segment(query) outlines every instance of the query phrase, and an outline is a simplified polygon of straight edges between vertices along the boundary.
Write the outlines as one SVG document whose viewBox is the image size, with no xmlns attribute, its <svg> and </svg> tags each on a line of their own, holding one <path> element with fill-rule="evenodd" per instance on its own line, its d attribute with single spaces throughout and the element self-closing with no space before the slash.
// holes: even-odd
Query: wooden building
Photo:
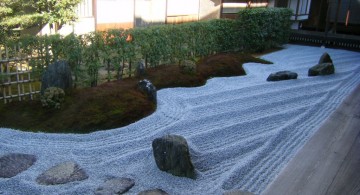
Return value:
<svg viewBox="0 0 360 195">
<path fill-rule="evenodd" d="M 65 25 L 58 32 L 62 34 L 68 34 L 72 32 L 79 34 L 83 34 L 97 30 L 100 31 L 113 28 L 130 28 L 147 26 L 161 24 L 166 24 L 179 23 L 219 18 L 235 18 L 240 9 L 259 7 L 284 7 L 291 8 L 295 14 L 291 17 L 294 22 L 293 29 L 306 29 L 324 31 L 327 23 L 329 29 L 335 29 L 341 31 L 360 29 L 360 14 L 356 13 L 360 11 L 360 1 L 356 0 L 277 0 L 180 0 L 84 0 L 76 9 L 80 19 L 72 25 Z M 52 33 L 50 28 L 47 26 L 40 30 L 40 34 L 48 34 Z"/>
<path fill-rule="evenodd" d="M 341 33 L 347 34 L 360 35 L 360 0 L 319 0 L 317 1 L 312 1 L 311 6 L 309 20 L 303 22 L 301 27 L 305 30 L 326 31 Z"/>
<path fill-rule="evenodd" d="M 141 0 L 84 0 L 79 5 L 77 9 L 79 20 L 73 24 L 63 26 L 58 32 L 61 34 L 68 34 L 72 32 L 79 34 L 95 31 L 95 30 L 100 31 L 117 28 L 122 28 L 126 29 L 130 28 L 147 26 L 161 24 L 169 24 L 220 18 L 221 8 L 221 0 Z M 49 34 L 53 33 L 49 27 L 50 26 L 46 26 L 40 30 L 39 34 Z"/>
</svg>

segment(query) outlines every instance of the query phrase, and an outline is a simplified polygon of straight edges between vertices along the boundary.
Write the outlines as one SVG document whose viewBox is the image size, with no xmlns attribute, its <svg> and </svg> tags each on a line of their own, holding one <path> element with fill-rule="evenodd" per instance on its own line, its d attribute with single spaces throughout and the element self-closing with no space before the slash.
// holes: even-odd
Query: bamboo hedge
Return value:
<svg viewBox="0 0 360 195">
<path fill-rule="evenodd" d="M 282 8 L 269 8 L 265 9 L 246 9 L 240 12 L 237 20 L 220 19 L 172 25 L 164 25 L 130 29 L 115 29 L 104 32 L 95 32 L 80 36 L 72 34 L 64 37 L 59 35 L 41 36 L 27 36 L 14 40 L 6 42 L 6 46 L 14 50 L 9 49 L 10 56 L 19 56 L 17 48 L 21 48 L 21 55 L 31 56 L 29 64 L 39 77 L 48 65 L 60 59 L 67 60 L 71 67 L 74 76 L 75 86 L 94 86 L 98 85 L 99 69 L 105 67 L 107 71 L 107 80 L 120 79 L 125 76 L 131 77 L 135 69 L 134 65 L 140 60 L 144 61 L 146 67 L 155 67 L 161 64 L 179 64 L 185 60 L 192 60 L 215 53 L 235 51 L 259 51 L 287 43 L 290 31 L 290 22 L 291 10 Z M 111 72 L 115 71 L 115 78 Z"/>
</svg>

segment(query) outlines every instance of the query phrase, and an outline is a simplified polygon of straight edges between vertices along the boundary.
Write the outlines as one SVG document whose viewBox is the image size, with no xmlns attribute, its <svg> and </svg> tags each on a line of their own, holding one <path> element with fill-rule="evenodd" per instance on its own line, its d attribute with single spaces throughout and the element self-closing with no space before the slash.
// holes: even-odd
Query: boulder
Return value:
<svg viewBox="0 0 360 195">
<path fill-rule="evenodd" d="M 308 76 L 314 76 L 323 75 L 327 75 L 334 74 L 335 73 L 335 69 L 333 63 L 321 63 L 323 64 L 318 64 L 312 67 L 308 70 Z"/>
<path fill-rule="evenodd" d="M 57 165 L 49 169 L 37 177 L 36 182 L 42 185 L 52 185 L 63 184 L 75 181 L 79 181 L 84 180 L 88 178 L 88 176 L 84 170 L 80 168 L 80 166 L 74 162 L 69 161 Z"/>
<path fill-rule="evenodd" d="M 101 187 L 100 187 L 96 190 L 95 195 L 105 195 L 122 194 L 126 192 L 132 188 L 135 184 L 135 182 L 133 179 L 127 178 L 115 178 L 107 180 Z"/>
<path fill-rule="evenodd" d="M 27 154 L 15 153 L 10 153 L 0 158 L 0 178 L 9 178 L 13 177 L 26 170 L 33 165 L 36 161 L 36 156 Z"/>
<path fill-rule="evenodd" d="M 327 63 L 333 63 L 333 62 L 330 56 L 326 51 L 324 54 L 323 52 L 323 54 L 320 58 L 318 64 Z"/>
<path fill-rule="evenodd" d="M 267 81 L 279 81 L 284 80 L 297 79 L 298 75 L 297 73 L 289 71 L 278 71 L 280 72 L 272 73 L 268 76 Z"/>
<path fill-rule="evenodd" d="M 41 94 L 44 94 L 45 89 L 49 88 L 50 87 L 57 87 L 62 89 L 65 91 L 73 86 L 72 85 L 72 79 L 71 70 L 69 64 L 65 61 L 57 61 L 56 63 L 50 64 L 42 75 Z"/>
<path fill-rule="evenodd" d="M 136 77 L 140 77 L 145 75 L 146 72 L 144 63 L 141 61 L 140 60 L 137 64 L 135 74 Z"/>
<path fill-rule="evenodd" d="M 149 100 L 153 101 L 156 105 L 157 101 L 157 93 L 156 88 L 149 80 L 145 79 L 138 82 L 138 87 L 140 91 L 144 93 L 148 96 Z"/>
<path fill-rule="evenodd" d="M 191 161 L 188 144 L 184 137 L 176 135 L 167 135 L 160 138 L 156 138 L 152 143 L 153 152 L 156 163 L 159 169 L 180 177 L 186 177 L 194 179 L 195 177 L 194 167 Z"/>
<path fill-rule="evenodd" d="M 151 190 L 146 190 L 139 193 L 137 194 L 140 195 L 169 195 L 168 193 L 161 189 L 155 189 Z"/>
</svg>

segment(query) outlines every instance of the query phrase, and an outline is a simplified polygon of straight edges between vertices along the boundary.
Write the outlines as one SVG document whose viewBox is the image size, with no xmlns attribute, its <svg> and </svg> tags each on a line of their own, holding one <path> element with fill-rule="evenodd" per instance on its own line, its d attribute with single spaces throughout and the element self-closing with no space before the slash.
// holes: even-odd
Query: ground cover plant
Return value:
<svg viewBox="0 0 360 195">
<path fill-rule="evenodd" d="M 65 96 L 65 100 L 60 109 L 43 108 L 40 101 L 13 102 L 6 104 L 0 104 L 0 126 L 30 131 L 40 131 L 54 133 L 88 133 L 93 131 L 110 129 L 127 125 L 147 116 L 156 110 L 154 103 L 148 100 L 146 96 L 137 89 L 137 82 L 142 78 L 136 78 L 132 77 L 117 81 L 107 82 L 95 87 L 73 89 L 69 94 Z M 200 86 L 206 83 L 206 80 L 211 77 L 244 75 L 245 73 L 242 67 L 243 63 L 250 62 L 269 63 L 269 62 L 253 57 L 249 54 L 239 53 L 221 53 L 202 58 L 197 62 L 195 74 L 191 74 L 181 71 L 180 66 L 176 65 L 162 65 L 152 68 L 147 69 L 145 77 L 153 82 L 157 89 L 173 87 L 189 87 Z"/>
</svg>

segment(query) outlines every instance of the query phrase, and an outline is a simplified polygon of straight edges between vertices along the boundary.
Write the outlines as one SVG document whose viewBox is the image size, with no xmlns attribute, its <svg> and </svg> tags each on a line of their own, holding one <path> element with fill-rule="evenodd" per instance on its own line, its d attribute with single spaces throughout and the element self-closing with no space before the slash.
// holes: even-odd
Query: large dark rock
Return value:
<svg viewBox="0 0 360 195">
<path fill-rule="evenodd" d="M 277 81 L 293 79 L 297 79 L 298 75 L 297 73 L 289 71 L 278 71 L 280 72 L 272 73 L 268 76 L 267 81 Z"/>
<path fill-rule="evenodd" d="M 323 75 L 327 75 L 334 74 L 335 73 L 335 69 L 333 63 L 321 63 L 323 64 L 319 64 L 312 67 L 308 70 L 308 76 L 314 76 Z"/>
<path fill-rule="evenodd" d="M 167 135 L 160 138 L 156 138 L 152 143 L 153 152 L 155 160 L 157 165 L 160 170 L 168 172 L 176 176 L 193 178 L 194 180 L 195 176 L 194 167 L 191 161 L 188 144 L 186 140 L 182 136 L 174 135 Z"/>
<path fill-rule="evenodd" d="M 54 63 L 49 65 L 45 72 L 43 73 L 42 77 L 41 94 L 43 94 L 45 90 L 46 89 L 50 87 L 57 87 L 62 89 L 65 91 L 73 86 L 72 85 L 72 79 L 71 70 L 69 64 L 65 61 L 58 61 Z"/>
<path fill-rule="evenodd" d="M 37 177 L 36 181 L 40 184 L 45 185 L 52 185 L 63 184 L 75 181 L 79 181 L 84 180 L 88 178 L 88 176 L 84 170 L 80 168 L 80 166 L 74 162 L 69 161 L 57 165 L 49 169 Z"/>
<path fill-rule="evenodd" d="M 107 180 L 101 187 L 100 187 L 96 190 L 95 195 L 107 195 L 122 194 L 126 192 L 132 188 L 135 184 L 135 182 L 133 179 L 127 178 L 115 178 Z"/>
<path fill-rule="evenodd" d="M 156 105 L 157 101 L 157 93 L 156 88 L 149 80 L 145 79 L 138 82 L 138 87 L 140 91 L 144 93 L 148 96 L 149 100 L 153 101 Z"/>
<path fill-rule="evenodd" d="M 323 54 L 320 58 L 318 64 L 327 63 L 333 63 L 333 62 L 330 56 L 326 51 L 324 54 L 323 52 Z"/>
<path fill-rule="evenodd" d="M 0 178 L 9 178 L 13 177 L 22 172 L 26 170 L 33 165 L 36 161 L 36 156 L 27 154 L 14 153 L 10 153 L 0 158 Z"/>
<path fill-rule="evenodd" d="M 169 195 L 168 193 L 161 189 L 155 189 L 151 190 L 146 190 L 139 193 L 137 194 L 140 195 Z"/>
</svg>

